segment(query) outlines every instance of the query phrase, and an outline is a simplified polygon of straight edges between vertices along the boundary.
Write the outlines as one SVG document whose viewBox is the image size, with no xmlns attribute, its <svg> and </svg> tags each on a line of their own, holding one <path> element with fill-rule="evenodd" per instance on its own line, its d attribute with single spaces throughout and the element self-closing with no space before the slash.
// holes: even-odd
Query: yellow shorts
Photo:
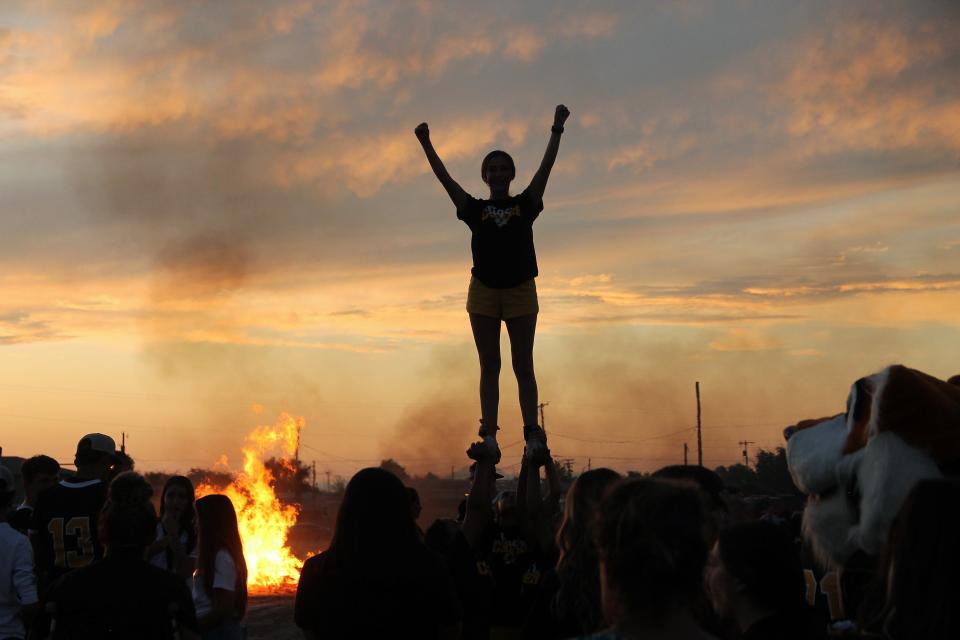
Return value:
<svg viewBox="0 0 960 640">
<path fill-rule="evenodd" d="M 539 309 L 535 280 L 531 279 L 511 288 L 489 288 L 475 277 L 471 277 L 468 292 L 466 309 L 469 313 L 506 320 L 527 315 L 538 313 Z"/>
</svg>

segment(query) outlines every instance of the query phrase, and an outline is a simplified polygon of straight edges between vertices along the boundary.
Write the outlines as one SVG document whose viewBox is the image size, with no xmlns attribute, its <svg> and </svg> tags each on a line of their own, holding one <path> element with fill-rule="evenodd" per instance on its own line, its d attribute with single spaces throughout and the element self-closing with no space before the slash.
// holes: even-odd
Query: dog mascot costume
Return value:
<svg viewBox="0 0 960 640">
<path fill-rule="evenodd" d="M 960 473 L 960 375 L 944 381 L 899 364 L 854 382 L 848 396 L 846 413 L 828 418 L 803 421 L 785 430 L 787 463 L 795 485 L 808 496 L 804 514 L 804 533 L 821 565 L 842 570 L 850 564 L 862 564 L 861 558 L 875 558 L 881 554 L 892 523 L 911 490 L 920 480 Z M 853 613 L 853 607 L 847 606 L 847 614 Z"/>
</svg>

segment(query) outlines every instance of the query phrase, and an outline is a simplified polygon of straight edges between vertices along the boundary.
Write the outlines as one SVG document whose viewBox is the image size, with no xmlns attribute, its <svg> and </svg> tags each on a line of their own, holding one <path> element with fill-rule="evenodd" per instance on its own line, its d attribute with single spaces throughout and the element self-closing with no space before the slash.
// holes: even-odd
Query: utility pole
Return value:
<svg viewBox="0 0 960 640">
<path fill-rule="evenodd" d="M 683 445 L 683 463 L 685 466 L 688 465 L 688 444 L 685 442 Z"/>
<path fill-rule="evenodd" d="M 317 487 L 316 482 L 316 461 L 314 460 L 311 465 L 312 471 L 312 486 L 315 491 Z"/>
<path fill-rule="evenodd" d="M 452 481 L 453 480 L 455 479 L 455 469 L 454 465 L 451 465 L 451 473 L 450 477 Z"/>
<path fill-rule="evenodd" d="M 300 434 L 302 426 L 299 422 L 296 428 L 296 443 L 295 454 L 294 458 L 297 464 L 298 469 L 300 460 L 299 456 L 300 448 Z"/>
<path fill-rule="evenodd" d="M 588 457 L 587 467 L 587 471 L 590 471 L 592 467 L 592 459 Z"/>
<path fill-rule="evenodd" d="M 121 453 L 125 454 L 125 440 L 126 434 L 125 432 L 121 432 L 121 450 L 120 448 Z"/>
<path fill-rule="evenodd" d="M 540 423 L 541 428 L 545 431 L 544 407 L 549 405 L 549 402 L 543 402 L 538 405 L 538 407 L 540 414 Z"/>
<path fill-rule="evenodd" d="M 325 471 L 326 479 L 327 491 L 329 492 L 331 489 L 331 473 L 330 469 Z"/>
<path fill-rule="evenodd" d="M 703 466 L 702 435 L 701 412 L 700 390 L 699 381 L 695 383 L 697 410 L 697 438 L 698 460 L 698 466 Z"/>
<path fill-rule="evenodd" d="M 752 441 L 748 441 L 744 440 L 739 442 L 739 443 L 743 448 L 742 452 L 744 460 L 744 465 L 749 467 L 748 446 L 756 443 Z"/>
</svg>

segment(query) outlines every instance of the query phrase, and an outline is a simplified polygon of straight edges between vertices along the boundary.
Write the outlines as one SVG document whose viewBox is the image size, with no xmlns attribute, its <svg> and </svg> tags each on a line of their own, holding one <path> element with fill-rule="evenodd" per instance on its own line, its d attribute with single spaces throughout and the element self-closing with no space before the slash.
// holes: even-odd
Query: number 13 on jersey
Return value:
<svg viewBox="0 0 960 640">
<path fill-rule="evenodd" d="M 93 561 L 95 554 L 91 533 L 90 518 L 86 516 L 71 517 L 65 524 L 65 518 L 57 517 L 50 520 L 47 528 L 52 537 L 54 553 L 54 566 L 61 568 L 73 569 L 86 566 Z M 75 541 L 76 549 L 67 550 L 68 537 Z"/>
</svg>

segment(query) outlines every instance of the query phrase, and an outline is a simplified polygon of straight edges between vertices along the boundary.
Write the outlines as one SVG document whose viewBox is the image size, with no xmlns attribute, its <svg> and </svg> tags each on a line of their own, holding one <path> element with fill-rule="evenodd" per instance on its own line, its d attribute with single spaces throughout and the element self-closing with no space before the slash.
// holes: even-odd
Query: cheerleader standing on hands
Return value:
<svg viewBox="0 0 960 640">
<path fill-rule="evenodd" d="M 480 363 L 481 442 L 472 445 L 467 453 L 472 459 L 491 458 L 499 462 L 500 454 L 496 439 L 499 400 L 500 344 L 501 321 L 505 322 L 510 339 L 513 370 L 517 378 L 527 456 L 534 460 L 543 460 L 547 454 L 545 432 L 537 423 L 538 392 L 533 363 L 533 346 L 539 308 L 535 283 L 538 272 L 531 225 L 543 209 L 542 199 L 551 170 L 557 155 L 564 124 L 570 112 L 564 105 L 557 105 L 548 145 L 539 168 L 526 189 L 518 195 L 510 196 L 510 184 L 516 175 L 512 157 L 503 150 L 490 151 L 482 161 L 481 174 L 490 191 L 489 199 L 478 199 L 471 196 L 450 176 L 432 144 L 427 123 L 418 124 L 415 131 L 433 171 L 456 207 L 457 218 L 465 222 L 472 232 L 471 246 L 473 262 L 467 300 L 467 308 Z"/>
</svg>

